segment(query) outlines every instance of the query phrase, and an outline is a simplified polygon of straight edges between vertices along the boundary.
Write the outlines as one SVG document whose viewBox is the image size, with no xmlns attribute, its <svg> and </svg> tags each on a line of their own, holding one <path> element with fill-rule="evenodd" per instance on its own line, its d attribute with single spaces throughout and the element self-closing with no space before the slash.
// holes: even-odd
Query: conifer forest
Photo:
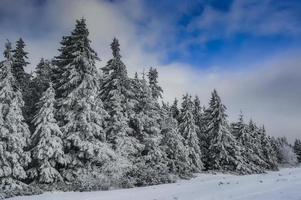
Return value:
<svg viewBox="0 0 301 200">
<path fill-rule="evenodd" d="M 49 59 L 41 59 L 33 73 L 26 73 L 29 52 L 26 51 L 26 43 L 21 38 L 15 42 L 7 41 L 3 46 L 4 58 L 0 64 L 0 199 L 16 196 L 38 194 L 49 191 L 94 191 L 145 186 L 174 182 L 180 179 L 190 179 L 197 173 L 219 172 L 240 175 L 258 174 L 278 170 L 279 166 L 293 166 L 301 161 L 301 141 L 297 139 L 294 144 L 290 144 L 286 138 L 271 137 L 262 123 L 247 119 L 240 113 L 235 122 L 228 122 L 227 108 L 217 90 L 213 89 L 207 105 L 201 105 L 199 97 L 186 94 L 172 102 L 166 102 L 162 97 L 164 90 L 159 83 L 160 75 L 155 67 L 149 67 L 147 72 L 141 76 L 141 72 L 137 72 L 134 77 L 129 77 L 122 56 L 123 49 L 117 38 L 113 38 L 110 45 L 112 53 L 111 58 L 103 68 L 96 65 L 100 57 L 93 48 L 94 43 L 89 38 L 89 32 L 85 18 L 76 20 L 74 28 L 69 35 L 63 36 L 56 57 Z"/>
</svg>

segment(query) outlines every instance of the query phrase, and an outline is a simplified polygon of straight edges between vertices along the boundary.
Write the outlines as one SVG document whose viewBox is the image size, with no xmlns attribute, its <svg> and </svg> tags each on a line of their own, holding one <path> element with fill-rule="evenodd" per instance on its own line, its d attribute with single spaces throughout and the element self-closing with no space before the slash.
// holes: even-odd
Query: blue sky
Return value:
<svg viewBox="0 0 301 200">
<path fill-rule="evenodd" d="M 206 68 L 217 65 L 231 65 L 240 61 L 241 57 L 244 61 L 252 61 L 254 57 L 261 57 L 263 59 L 293 48 L 300 48 L 301 22 L 301 1 L 268 1 L 264 0 L 240 1 L 227 0 L 221 1 L 216 0 L 200 1 L 168 1 L 145 1 L 144 4 L 145 9 L 150 17 L 138 24 L 142 34 L 149 31 L 147 20 L 156 18 L 169 27 L 166 31 L 168 38 L 163 37 L 158 47 L 167 48 L 171 46 L 162 60 L 167 63 L 178 61 L 191 64 L 197 67 L 202 67 Z M 149 48 L 157 51 L 158 44 L 153 44 Z"/>
<path fill-rule="evenodd" d="M 93 46 L 102 61 L 97 63 L 98 67 L 104 66 L 111 55 L 109 44 L 113 37 L 118 37 L 121 44 L 121 54 L 131 76 L 136 71 L 141 72 L 151 67 L 157 67 L 159 71 L 159 81 L 164 89 L 164 99 L 170 101 L 175 97 L 180 98 L 186 92 L 199 96 L 203 104 L 207 104 L 211 91 L 216 88 L 227 106 L 230 120 L 235 120 L 241 109 L 245 114 L 247 119 L 252 118 L 260 124 L 264 123 L 271 135 L 287 135 L 290 139 L 301 136 L 301 105 L 301 0 L 161 0 L 41 0 L 0 0 L 0 40 L 4 46 L 5 40 L 9 39 L 13 42 L 22 37 L 27 44 L 26 49 L 29 53 L 30 64 L 26 70 L 32 72 L 41 57 L 49 59 L 58 54 L 59 43 L 63 35 L 69 34 L 73 27 L 75 20 L 82 17 L 86 18 Z"/>
</svg>

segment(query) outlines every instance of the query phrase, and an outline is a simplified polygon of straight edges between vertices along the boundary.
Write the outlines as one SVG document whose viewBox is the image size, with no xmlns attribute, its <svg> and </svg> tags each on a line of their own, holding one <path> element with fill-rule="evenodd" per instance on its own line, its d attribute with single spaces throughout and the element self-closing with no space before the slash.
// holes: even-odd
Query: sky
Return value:
<svg viewBox="0 0 301 200">
<path fill-rule="evenodd" d="M 187 92 L 199 96 L 203 105 L 207 106 L 211 92 L 215 87 L 228 109 L 229 121 L 236 121 L 241 110 L 244 114 L 246 122 L 251 118 L 260 125 L 264 124 L 269 134 L 275 136 L 287 136 L 292 142 L 294 138 L 301 138 L 301 0 L 190 0 L 184 1 L 178 0 L 54 0 L 0 0 L 0 40 L 3 49 L 6 38 L 13 42 L 22 37 L 25 42 L 30 64 L 26 67 L 28 72 L 33 71 L 36 65 L 41 58 L 51 59 L 58 54 L 59 43 L 64 35 L 68 35 L 74 27 L 75 20 L 83 17 L 87 19 L 87 23 L 90 33 L 91 45 L 97 52 L 101 60 L 96 66 L 103 67 L 111 57 L 110 44 L 114 36 L 120 40 L 122 59 L 127 66 L 130 77 L 137 71 L 140 75 L 151 67 L 156 67 L 159 72 L 159 82 L 164 90 L 164 100 L 171 102 L 175 97 L 179 99 Z"/>
</svg>

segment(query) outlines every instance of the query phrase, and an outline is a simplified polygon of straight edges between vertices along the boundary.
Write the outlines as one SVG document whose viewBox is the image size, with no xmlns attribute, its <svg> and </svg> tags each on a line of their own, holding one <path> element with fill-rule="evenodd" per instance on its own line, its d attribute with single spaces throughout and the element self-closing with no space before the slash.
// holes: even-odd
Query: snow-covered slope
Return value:
<svg viewBox="0 0 301 200">
<path fill-rule="evenodd" d="M 209 174 L 200 174 L 195 178 L 191 180 L 184 180 L 173 184 L 169 184 L 146 187 L 96 192 L 66 192 L 46 193 L 42 195 L 35 196 L 19 197 L 12 198 L 9 200 L 94 200 L 210 200 L 265 200 L 301 200 L 301 168 L 285 168 L 287 169 L 282 169 L 278 172 L 270 172 L 267 174 L 239 176 L 220 174 L 215 175 Z"/>
</svg>

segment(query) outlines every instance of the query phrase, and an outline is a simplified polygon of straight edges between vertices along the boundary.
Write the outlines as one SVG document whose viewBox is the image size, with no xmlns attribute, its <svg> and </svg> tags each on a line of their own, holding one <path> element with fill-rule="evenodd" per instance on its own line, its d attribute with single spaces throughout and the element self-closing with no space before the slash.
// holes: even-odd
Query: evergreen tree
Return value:
<svg viewBox="0 0 301 200">
<path fill-rule="evenodd" d="M 162 94 L 163 90 L 162 89 L 158 84 L 158 73 L 156 69 L 151 67 L 148 74 L 149 84 L 149 86 L 151 90 L 152 97 L 155 99 L 162 98 Z"/>
<path fill-rule="evenodd" d="M 33 104 L 32 100 L 29 87 L 30 87 L 31 79 L 31 75 L 25 72 L 24 68 L 30 63 L 28 61 L 27 63 L 28 55 L 27 57 L 28 53 L 25 50 L 25 44 L 21 37 L 16 43 L 16 48 L 11 52 L 13 52 L 12 59 L 13 59 L 12 72 L 15 78 L 16 85 L 20 90 L 22 94 L 24 102 L 22 109 L 23 114 L 25 119 L 28 124 L 30 124 L 32 115 L 31 105 Z"/>
<path fill-rule="evenodd" d="M 178 120 L 180 112 L 178 108 L 178 101 L 175 97 L 173 104 L 171 105 L 171 109 L 172 117 L 177 120 Z"/>
<path fill-rule="evenodd" d="M 111 60 L 109 60 L 106 66 L 102 68 L 105 75 L 103 82 L 102 88 L 100 93 L 105 105 L 106 109 L 110 115 L 107 126 L 106 131 L 106 136 L 109 142 L 113 143 L 113 148 L 120 154 L 126 157 L 130 155 L 136 154 L 137 149 L 136 146 L 136 142 L 135 138 L 131 136 L 132 129 L 129 126 L 128 108 L 129 96 L 131 93 L 129 85 L 130 85 L 130 81 L 127 75 L 126 67 L 121 60 L 119 41 L 115 37 L 111 45 L 113 57 Z"/>
<path fill-rule="evenodd" d="M 234 137 L 230 132 L 230 129 L 226 117 L 228 116 L 225 114 L 226 108 L 222 103 L 220 98 L 218 95 L 216 90 L 214 90 L 210 101 L 209 106 L 206 111 L 206 128 L 205 132 L 208 138 L 210 145 L 208 149 L 209 153 L 207 159 L 207 169 L 216 170 L 221 170 L 237 172 L 243 174 L 250 173 L 250 169 L 241 154 L 241 147 Z"/>
<path fill-rule="evenodd" d="M 104 78 L 101 91 L 101 97 L 105 105 L 106 109 L 110 110 L 110 102 L 112 97 L 113 99 L 113 96 L 118 95 L 120 99 L 123 111 L 124 113 L 127 109 L 128 103 L 130 97 L 132 96 L 130 88 L 130 82 L 128 77 L 127 74 L 126 66 L 124 64 L 121 59 L 120 50 L 120 46 L 118 41 L 115 37 L 112 42 L 111 46 L 113 57 L 113 58 L 109 60 L 106 66 L 102 68 L 103 74 L 104 74 Z"/>
<path fill-rule="evenodd" d="M 244 123 L 243 115 L 244 114 L 240 113 L 238 122 L 234 123 L 232 123 L 232 134 L 236 137 L 238 142 L 241 144 L 242 148 L 242 155 L 245 159 L 245 160 L 249 165 L 251 169 L 254 173 L 263 173 L 266 165 L 266 162 L 255 153 L 258 146 L 256 146 L 256 142 L 257 142 L 252 136 L 247 125 L 247 124 Z"/>
<path fill-rule="evenodd" d="M 242 135 L 244 131 L 247 131 L 243 129 L 247 128 L 246 127 L 246 124 L 244 124 L 243 115 L 241 111 L 239 115 L 239 120 L 237 122 L 231 123 L 231 132 L 234 136 L 234 137 L 238 139 Z"/>
<path fill-rule="evenodd" d="M 42 97 L 43 91 L 44 93 L 49 86 L 49 82 L 51 81 L 52 73 L 53 66 L 52 66 L 51 62 L 42 58 L 36 68 L 35 75 L 30 83 L 27 96 L 30 96 L 30 99 L 28 99 L 29 103 L 28 104 L 28 110 L 29 110 L 27 123 L 28 123 L 31 130 L 34 131 L 34 124 L 32 124 L 32 121 L 34 117 L 35 113 L 37 113 L 38 109 L 36 106 L 39 100 Z"/>
<path fill-rule="evenodd" d="M 20 90 L 16 86 L 16 81 L 12 73 L 13 59 L 11 55 L 11 45 L 8 41 L 6 45 L 6 49 L 4 54 L 6 59 L 5 61 L 1 62 L 0 81 L 0 122 L 1 126 L 0 135 L 0 190 L 4 192 L 8 196 L 16 194 L 18 190 L 25 190 L 26 186 L 20 181 L 26 179 L 27 175 L 25 171 L 30 161 L 30 154 L 25 149 L 29 142 L 30 133 L 28 127 L 24 121 L 21 109 L 24 104 Z"/>
<path fill-rule="evenodd" d="M 85 19 L 76 20 L 76 25 L 70 36 L 63 37 L 62 46 L 59 50 L 62 53 L 57 57 L 55 62 L 58 66 L 60 72 L 54 75 L 60 79 L 55 81 L 56 84 L 58 101 L 58 110 L 57 117 L 60 121 L 60 125 L 64 136 L 64 147 L 69 160 L 67 169 L 71 170 L 71 176 L 68 172 L 64 173 L 66 178 L 72 178 L 74 170 L 85 168 L 92 168 L 97 165 L 102 165 L 110 159 L 110 150 L 104 142 L 106 137 L 103 129 L 105 124 L 105 118 L 107 114 L 103 107 L 102 102 L 98 97 L 98 73 L 95 66 L 95 62 L 98 58 L 95 52 L 90 45 L 90 41 L 88 38 L 89 32 L 86 26 Z M 74 177 L 79 175 L 76 171 Z"/>
<path fill-rule="evenodd" d="M 259 136 L 261 141 L 261 145 L 263 153 L 263 157 L 264 161 L 268 164 L 268 168 L 266 169 L 273 170 L 278 170 L 277 161 L 276 153 L 273 148 L 272 145 L 271 140 L 266 134 L 264 126 L 260 129 L 259 130 Z"/>
<path fill-rule="evenodd" d="M 62 139 L 63 135 L 54 117 L 55 109 L 54 111 L 55 96 L 55 92 L 51 83 L 48 89 L 44 92 L 38 104 L 39 111 L 37 113 L 34 119 L 34 123 L 36 127 L 35 131 L 32 136 L 32 158 L 34 163 L 34 167 L 31 171 L 32 177 L 41 183 L 51 183 L 63 180 L 58 170 L 59 165 L 65 165 L 66 161 L 64 157 L 63 144 Z"/>
<path fill-rule="evenodd" d="M 137 159 L 133 173 L 136 178 L 137 185 L 149 185 L 162 183 L 170 181 L 170 177 L 168 174 L 168 170 L 165 152 L 160 148 L 161 140 L 162 142 L 161 125 L 161 117 L 160 112 L 157 101 L 152 97 L 151 89 L 147 84 L 146 80 L 144 78 L 140 83 L 139 101 L 135 108 L 136 112 L 134 123 L 135 136 L 140 142 L 142 146 L 140 149 L 140 155 Z"/>
<path fill-rule="evenodd" d="M 30 75 L 26 73 L 24 69 L 29 63 L 30 62 L 27 62 L 28 57 L 28 53 L 24 50 L 25 46 L 25 44 L 21 37 L 16 43 L 16 47 L 13 51 L 12 49 L 13 55 L 13 61 L 12 72 L 15 77 L 17 87 L 19 87 L 23 94 L 27 92 L 29 81 L 30 83 Z"/>
<path fill-rule="evenodd" d="M 183 178 L 191 177 L 191 168 L 189 165 L 189 160 L 188 149 L 184 146 L 183 141 L 184 143 L 184 139 L 178 131 L 178 127 L 177 122 L 172 116 L 170 109 L 165 109 L 163 110 L 165 113 L 163 118 L 162 131 L 163 138 L 162 140 L 162 144 L 161 144 L 164 151 L 167 155 L 168 166 L 171 173 L 176 174 L 180 177 Z"/>
<path fill-rule="evenodd" d="M 195 96 L 193 103 L 194 108 L 193 109 L 193 113 L 194 119 L 197 129 L 196 129 L 199 140 L 199 145 L 202 153 L 202 157 L 203 163 L 205 160 L 205 153 L 207 149 L 206 137 L 205 136 L 204 131 L 205 126 L 204 119 L 204 112 L 203 107 L 202 107 L 198 96 Z"/>
<path fill-rule="evenodd" d="M 297 139 L 296 139 L 294 143 L 294 144 L 293 148 L 295 153 L 297 156 L 298 162 L 301 162 L 301 140 Z"/>
<path fill-rule="evenodd" d="M 37 99 L 36 103 L 42 96 L 42 95 L 46 90 L 49 86 L 49 84 L 52 80 L 53 74 L 53 69 L 54 67 L 50 61 L 43 58 L 42 58 L 38 64 L 35 71 L 35 76 L 33 79 L 32 84 L 35 91 L 34 91 L 35 93 L 32 95 Z"/>
<path fill-rule="evenodd" d="M 193 103 L 190 96 L 187 93 L 183 98 L 181 113 L 179 117 L 179 131 L 182 136 L 183 136 L 184 140 L 184 144 L 187 149 L 188 149 L 189 159 L 189 165 L 191 165 L 194 172 L 198 172 L 202 170 L 203 168 L 203 164 L 201 159 L 202 157 L 202 153 L 199 146 L 199 140 L 197 134 L 197 127 L 196 127 L 193 115 Z"/>
</svg>

